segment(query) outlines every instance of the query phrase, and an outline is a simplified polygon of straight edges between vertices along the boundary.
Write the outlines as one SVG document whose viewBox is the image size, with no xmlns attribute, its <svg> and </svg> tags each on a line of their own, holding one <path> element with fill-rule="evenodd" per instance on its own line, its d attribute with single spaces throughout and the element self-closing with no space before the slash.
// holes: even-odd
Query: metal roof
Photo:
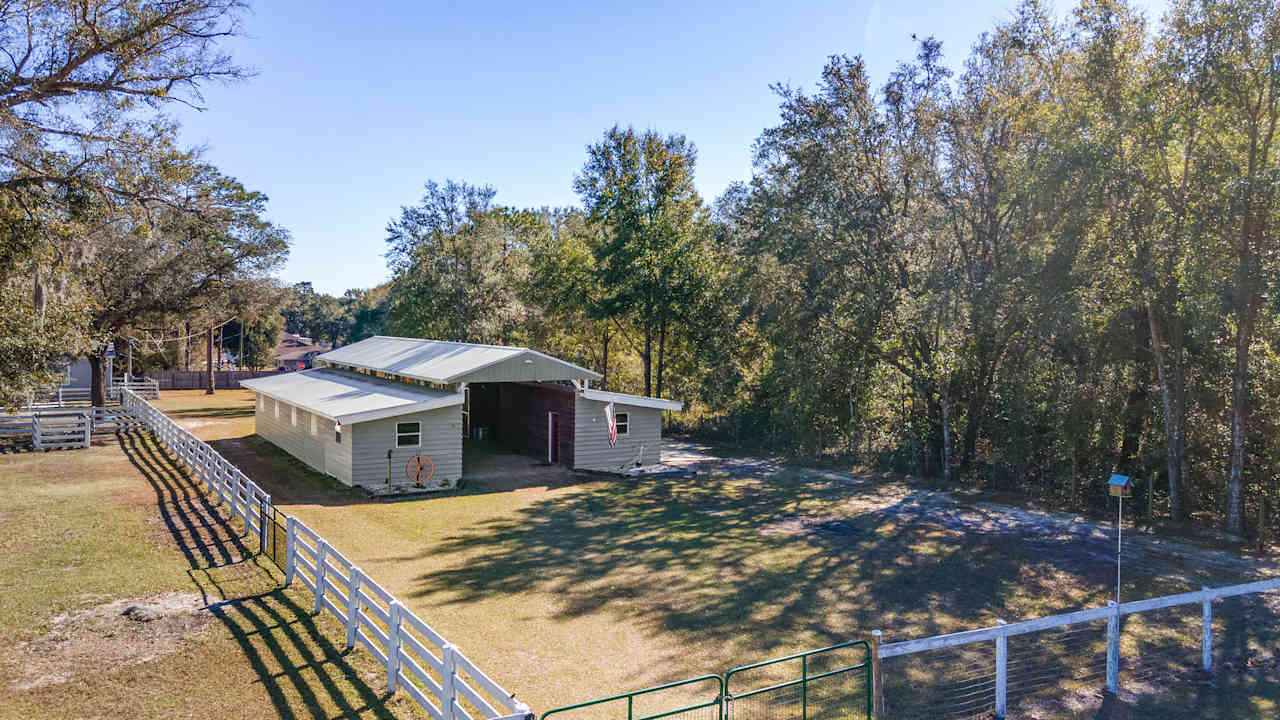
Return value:
<svg viewBox="0 0 1280 720">
<path fill-rule="evenodd" d="M 345 424 L 361 422 L 456 405 L 463 404 L 463 394 L 424 388 L 366 377 L 355 373 L 329 369 L 315 369 L 239 381 L 241 386 L 277 400 Z"/>
<path fill-rule="evenodd" d="M 329 363 L 389 373 L 405 377 L 439 383 L 465 382 L 474 373 L 508 361 L 530 362 L 536 359 L 538 368 L 535 376 L 519 379 L 545 381 L 601 378 L 598 373 L 527 348 L 384 336 L 376 336 L 322 354 L 316 358 Z"/>
<path fill-rule="evenodd" d="M 683 402 L 658 398 L 632 395 L 591 389 L 584 389 L 581 393 L 584 398 L 601 402 L 613 402 L 617 404 L 651 408 L 674 411 L 679 411 L 683 409 Z"/>
</svg>

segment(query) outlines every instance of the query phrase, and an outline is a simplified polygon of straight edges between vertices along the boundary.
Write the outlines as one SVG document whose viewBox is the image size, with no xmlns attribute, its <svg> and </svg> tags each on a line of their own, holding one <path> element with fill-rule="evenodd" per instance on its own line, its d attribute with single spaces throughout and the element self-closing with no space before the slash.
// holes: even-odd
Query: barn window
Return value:
<svg viewBox="0 0 1280 720">
<path fill-rule="evenodd" d="M 420 422 L 398 422 L 396 425 L 396 447 L 415 447 L 420 445 L 421 435 Z"/>
<path fill-rule="evenodd" d="M 628 434 L 629 426 L 629 413 L 625 412 L 620 412 L 615 415 L 616 432 L 619 436 Z"/>
<path fill-rule="evenodd" d="M 335 421 L 335 444 L 342 444 L 342 427 L 341 422 Z"/>
</svg>

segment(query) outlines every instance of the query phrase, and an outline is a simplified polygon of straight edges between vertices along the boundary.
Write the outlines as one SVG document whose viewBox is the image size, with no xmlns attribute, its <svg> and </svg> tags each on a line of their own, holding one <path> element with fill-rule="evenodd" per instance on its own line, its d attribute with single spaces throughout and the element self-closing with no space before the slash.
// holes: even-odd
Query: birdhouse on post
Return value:
<svg viewBox="0 0 1280 720">
<path fill-rule="evenodd" d="M 1133 482 L 1129 476 L 1117 474 L 1112 474 L 1108 483 L 1110 494 L 1112 496 L 1126 498 L 1132 496 Z"/>
</svg>

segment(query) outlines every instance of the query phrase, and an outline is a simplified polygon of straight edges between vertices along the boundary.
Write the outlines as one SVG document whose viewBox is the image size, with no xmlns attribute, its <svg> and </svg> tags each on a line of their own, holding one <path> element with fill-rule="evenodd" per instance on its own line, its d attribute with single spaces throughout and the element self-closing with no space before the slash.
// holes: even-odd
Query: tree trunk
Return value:
<svg viewBox="0 0 1280 720">
<path fill-rule="evenodd" d="M 602 333 L 602 355 L 600 389 L 607 390 L 607 384 L 609 364 L 609 356 L 610 334 L 606 327 Z"/>
<path fill-rule="evenodd" d="M 1230 466 L 1227 484 L 1226 513 L 1226 532 L 1236 535 L 1243 535 L 1243 506 L 1242 489 L 1245 454 L 1246 428 L 1248 417 L 1248 368 L 1250 360 L 1250 347 L 1256 316 L 1256 305 L 1250 296 L 1244 300 L 1245 304 L 1238 317 L 1235 338 L 1235 363 L 1232 376 L 1232 399 L 1230 433 Z M 1246 286 L 1238 290 L 1243 293 L 1249 291 Z"/>
<path fill-rule="evenodd" d="M 942 447 L 941 458 L 944 480 L 950 483 L 951 479 L 950 436 L 949 434 L 950 414 L 950 405 L 947 393 L 944 389 L 941 400 L 942 434 Z"/>
<path fill-rule="evenodd" d="M 1133 369 L 1134 375 L 1132 387 L 1127 397 L 1124 412 L 1124 425 L 1122 442 L 1119 454 L 1120 467 L 1131 475 L 1138 458 L 1143 427 L 1148 410 L 1148 389 L 1150 382 L 1150 334 L 1145 325 L 1142 308 L 1133 311 L 1133 334 L 1134 346 Z M 1152 488 L 1148 484 L 1148 492 Z"/>
<path fill-rule="evenodd" d="M 1162 399 L 1166 440 L 1166 454 L 1170 499 L 1169 506 L 1170 520 L 1175 523 L 1184 520 L 1181 489 L 1183 468 L 1182 420 L 1179 401 L 1180 387 L 1173 386 L 1181 377 L 1181 372 L 1175 372 L 1181 358 L 1173 358 L 1171 367 L 1165 367 L 1169 362 L 1154 309 L 1148 304 L 1147 312 L 1152 348 L 1155 358 Z"/>
<path fill-rule="evenodd" d="M 661 397 L 663 393 L 663 381 L 665 361 L 665 343 L 667 331 L 667 320 L 664 318 L 660 323 L 658 349 L 658 355 L 656 377 L 656 397 Z"/>
<path fill-rule="evenodd" d="M 189 372 L 190 370 L 191 354 L 191 328 L 189 323 L 184 323 L 185 348 L 184 359 L 184 371 Z"/>
<path fill-rule="evenodd" d="M 645 329 L 644 350 L 642 359 L 644 379 L 644 396 L 651 396 L 652 386 L 652 355 L 653 333 L 652 325 L 646 321 Z"/>
<path fill-rule="evenodd" d="M 214 394 L 213 345 L 213 328 L 211 327 L 206 330 L 206 394 Z"/>
<path fill-rule="evenodd" d="M 104 372 L 105 367 L 104 358 L 99 350 L 89 355 L 89 360 L 91 372 L 91 405 L 98 407 L 102 407 L 106 405 L 105 383 Z"/>
</svg>

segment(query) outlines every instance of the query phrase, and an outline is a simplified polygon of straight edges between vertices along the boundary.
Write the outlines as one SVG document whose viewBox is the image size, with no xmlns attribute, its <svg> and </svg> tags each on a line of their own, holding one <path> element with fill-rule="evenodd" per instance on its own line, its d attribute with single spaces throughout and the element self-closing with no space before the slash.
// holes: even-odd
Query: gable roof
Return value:
<svg viewBox="0 0 1280 720">
<path fill-rule="evenodd" d="M 463 404 L 463 394 L 449 392 L 371 378 L 359 374 L 329 369 L 314 369 L 240 381 L 241 386 L 271 398 L 345 424 L 361 422 Z"/>
<path fill-rule="evenodd" d="M 547 381 L 601 378 L 601 374 L 527 348 L 384 336 L 376 336 L 322 354 L 316 358 L 329 363 L 394 374 L 409 378 L 439 383 L 498 381 Z"/>
</svg>

